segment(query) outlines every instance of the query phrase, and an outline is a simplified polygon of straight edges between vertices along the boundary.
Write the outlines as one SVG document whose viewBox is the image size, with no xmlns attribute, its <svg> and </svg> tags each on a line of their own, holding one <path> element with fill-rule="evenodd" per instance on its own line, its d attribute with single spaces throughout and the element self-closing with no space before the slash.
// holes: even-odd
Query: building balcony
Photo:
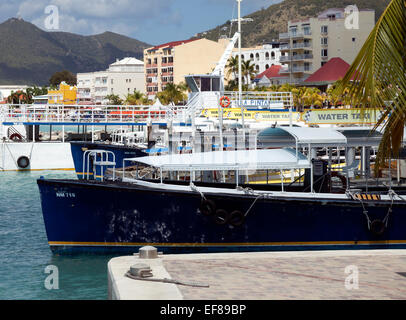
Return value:
<svg viewBox="0 0 406 320">
<path fill-rule="evenodd" d="M 173 66 L 173 62 L 169 62 L 165 63 L 162 63 L 161 67 L 169 67 Z"/>
<path fill-rule="evenodd" d="M 284 56 L 280 58 L 280 62 L 287 63 L 291 62 L 292 61 L 298 61 L 309 60 L 313 59 L 313 55 L 311 54 L 302 54 L 298 55 Z"/>
<path fill-rule="evenodd" d="M 311 68 L 310 67 L 300 66 L 298 67 L 290 67 L 285 69 L 281 69 L 280 73 L 286 74 L 293 73 L 291 74 L 298 73 L 306 73 L 311 72 Z"/>
<path fill-rule="evenodd" d="M 291 57 L 289 56 L 281 56 L 280 59 L 281 64 L 283 62 L 287 62 L 291 61 Z"/>
<path fill-rule="evenodd" d="M 280 45 L 280 50 L 282 51 L 286 50 L 284 51 L 289 50 L 290 50 L 290 44 L 282 44 L 284 45 Z"/>
<path fill-rule="evenodd" d="M 301 49 L 312 50 L 312 44 L 310 43 L 300 42 L 302 43 L 295 43 L 291 45 L 289 44 L 285 44 L 280 46 L 280 50 L 283 51 L 288 51 L 294 49 Z"/>
<path fill-rule="evenodd" d="M 303 42 L 299 43 L 294 43 L 291 48 L 294 49 L 310 49 L 312 48 L 312 44 L 310 43 Z"/>
<path fill-rule="evenodd" d="M 88 93 L 79 93 L 78 91 L 77 96 L 77 98 L 80 99 L 84 99 L 91 98 L 91 94 L 90 92 Z"/>
<path fill-rule="evenodd" d="M 312 33 L 310 30 L 307 30 L 303 32 L 295 32 L 281 33 L 279 34 L 279 38 L 280 40 L 293 39 L 309 37 L 311 37 Z"/>
</svg>

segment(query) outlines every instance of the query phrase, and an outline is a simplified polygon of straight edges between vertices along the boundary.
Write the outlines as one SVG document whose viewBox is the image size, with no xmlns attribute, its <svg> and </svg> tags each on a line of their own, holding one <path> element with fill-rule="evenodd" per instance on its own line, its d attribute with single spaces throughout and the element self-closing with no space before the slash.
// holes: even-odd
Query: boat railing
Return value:
<svg viewBox="0 0 406 320">
<path fill-rule="evenodd" d="M 112 177 L 115 181 L 115 172 L 116 162 L 115 155 L 112 151 L 100 150 L 85 150 L 83 157 L 83 162 L 82 179 L 90 180 L 91 172 L 93 168 L 93 179 L 103 181 L 105 172 L 107 168 L 112 167 Z M 98 172 L 97 167 L 100 167 L 100 172 Z"/>
<path fill-rule="evenodd" d="M 166 121 L 168 118 L 166 110 L 154 110 L 148 106 L 127 106 L 95 105 L 91 106 L 73 105 L 32 105 L 2 105 L 2 122 L 12 122 L 59 123 L 131 123 L 151 121 Z M 178 108 L 174 108 L 175 112 Z"/>
</svg>

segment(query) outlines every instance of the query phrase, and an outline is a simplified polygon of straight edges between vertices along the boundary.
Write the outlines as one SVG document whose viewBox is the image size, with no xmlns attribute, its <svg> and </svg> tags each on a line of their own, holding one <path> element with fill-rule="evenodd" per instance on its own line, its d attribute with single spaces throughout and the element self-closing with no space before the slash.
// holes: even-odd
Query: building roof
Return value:
<svg viewBox="0 0 406 320">
<path fill-rule="evenodd" d="M 190 39 L 188 40 L 183 40 L 170 42 L 153 47 L 148 49 L 148 51 L 152 51 L 157 50 L 161 48 L 165 48 L 166 47 L 171 48 L 184 44 L 194 41 L 199 40 L 201 39 Z"/>
<path fill-rule="evenodd" d="M 350 67 L 350 65 L 341 58 L 336 57 L 331 59 L 323 66 L 305 80 L 305 83 L 333 83 L 343 78 L 347 72 Z"/>
<path fill-rule="evenodd" d="M 282 66 L 278 65 L 272 65 L 271 67 L 267 69 L 263 72 L 257 75 L 255 79 L 262 79 L 264 76 L 268 78 L 269 80 L 270 78 L 285 77 L 279 73 L 282 68 Z"/>
<path fill-rule="evenodd" d="M 129 65 L 143 65 L 144 63 L 144 62 L 133 57 L 126 57 L 121 60 L 117 60 L 116 62 L 111 64 L 110 66 L 114 66 Z"/>
</svg>

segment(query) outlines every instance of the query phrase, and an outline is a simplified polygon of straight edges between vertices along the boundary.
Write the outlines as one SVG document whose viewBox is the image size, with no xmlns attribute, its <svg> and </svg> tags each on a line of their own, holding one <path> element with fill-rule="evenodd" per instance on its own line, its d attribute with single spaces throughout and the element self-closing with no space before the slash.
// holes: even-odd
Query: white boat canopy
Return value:
<svg viewBox="0 0 406 320">
<path fill-rule="evenodd" d="M 345 135 L 338 131 L 330 128 L 318 128 L 296 127 L 279 127 L 283 130 L 287 132 L 293 136 L 298 144 L 321 144 L 326 146 L 330 146 L 347 145 L 347 139 Z"/>
<path fill-rule="evenodd" d="M 230 151 L 217 151 L 201 153 L 179 154 L 141 157 L 128 159 L 124 159 L 125 163 L 129 161 L 140 163 L 160 169 L 163 171 L 194 171 L 217 170 L 237 170 L 292 169 L 297 169 L 310 168 L 310 161 L 302 154 L 293 149 L 285 148 L 287 149 L 244 150 Z"/>
</svg>

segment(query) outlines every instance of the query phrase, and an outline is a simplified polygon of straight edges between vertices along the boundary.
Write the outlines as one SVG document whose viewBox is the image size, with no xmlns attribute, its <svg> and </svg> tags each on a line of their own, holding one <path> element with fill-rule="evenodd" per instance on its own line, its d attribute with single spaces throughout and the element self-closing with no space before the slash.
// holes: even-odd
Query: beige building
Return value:
<svg viewBox="0 0 406 320">
<path fill-rule="evenodd" d="M 217 42 L 206 39 L 197 39 L 195 40 L 188 40 L 172 42 L 149 48 L 144 51 L 145 74 L 146 84 L 146 91 L 150 99 L 154 99 L 157 93 L 165 89 L 165 86 L 169 83 L 179 84 L 185 80 L 184 76 L 191 74 L 206 74 L 212 72 L 223 53 L 230 39 L 221 39 Z"/>
<path fill-rule="evenodd" d="M 135 90 L 145 93 L 144 62 L 132 57 L 128 57 L 121 60 L 118 60 L 110 65 L 108 70 L 88 73 L 81 73 L 77 74 L 77 93 L 78 103 L 88 103 L 105 104 L 109 101 L 105 97 L 112 94 L 117 95 L 122 99 L 125 99 L 127 95 Z"/>
<path fill-rule="evenodd" d="M 339 57 L 351 65 L 375 25 L 375 11 L 367 9 L 359 11 L 358 27 L 357 29 L 352 18 L 354 13 L 346 13 L 345 9 L 339 9 L 333 8 L 320 13 L 317 18 L 311 18 L 301 21 L 288 21 L 288 33 L 281 33 L 279 36 L 280 42 L 286 43 L 280 46 L 282 54 L 280 62 L 284 64 L 288 64 L 289 68 L 284 69 L 279 72 L 289 77 L 291 83 L 301 83 L 332 58 Z M 349 28 L 348 22 L 353 26 Z"/>
</svg>

